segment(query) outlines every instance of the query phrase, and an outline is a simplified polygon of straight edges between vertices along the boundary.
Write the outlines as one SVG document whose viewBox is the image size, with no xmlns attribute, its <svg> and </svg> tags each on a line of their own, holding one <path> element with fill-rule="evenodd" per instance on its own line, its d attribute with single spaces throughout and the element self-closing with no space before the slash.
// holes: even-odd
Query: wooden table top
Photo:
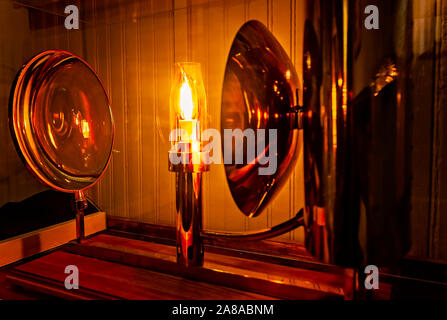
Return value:
<svg viewBox="0 0 447 320">
<path fill-rule="evenodd" d="M 343 289 L 344 279 L 337 275 L 241 258 L 206 252 L 204 266 L 200 268 L 184 268 L 175 263 L 176 247 L 106 234 L 100 234 L 87 240 L 80 245 L 72 244 L 33 260 L 20 264 L 0 273 L 0 285 L 7 284 L 4 289 L 0 289 L 0 298 L 12 299 L 35 298 L 52 296 L 74 299 L 165 299 L 194 300 L 198 299 L 213 300 L 261 300 L 282 298 L 291 299 L 343 299 Z M 76 265 L 79 270 L 79 290 L 65 290 L 64 281 L 67 276 L 64 271 L 67 265 Z M 27 289 L 18 291 L 19 287 Z M 38 291 L 42 296 L 36 295 Z"/>
<path fill-rule="evenodd" d="M 66 265 L 76 265 L 79 270 L 79 286 L 90 291 L 104 293 L 112 298 L 137 300 L 144 299 L 162 299 L 187 300 L 204 299 L 217 300 L 234 299 L 238 300 L 253 299 L 273 299 L 270 297 L 216 285 L 186 279 L 141 268 L 133 267 L 60 251 L 50 254 L 17 267 L 16 270 L 56 281 L 62 285 L 67 276 L 64 272 Z"/>
</svg>

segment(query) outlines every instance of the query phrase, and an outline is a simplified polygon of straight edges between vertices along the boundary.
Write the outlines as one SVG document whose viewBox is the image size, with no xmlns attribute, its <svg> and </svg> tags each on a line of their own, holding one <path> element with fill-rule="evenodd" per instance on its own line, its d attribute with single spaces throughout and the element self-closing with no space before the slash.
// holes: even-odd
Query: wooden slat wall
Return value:
<svg viewBox="0 0 447 320">
<path fill-rule="evenodd" d="M 19 68 L 29 57 L 29 52 L 31 49 L 31 36 L 29 32 L 29 27 L 27 10 L 14 10 L 11 2 L 0 1 L 0 39 L 0 106 L 0 136 L 1 140 L 0 145 L 0 207 L 9 201 L 18 201 L 45 189 L 37 183 L 22 164 L 21 160 L 15 150 L 10 134 L 8 120 L 8 105 L 10 88 L 13 81 Z M 4 31 L 12 29 L 16 32 Z"/>
<path fill-rule="evenodd" d="M 221 93 L 226 60 L 233 38 L 243 23 L 251 19 L 260 20 L 272 30 L 291 57 L 300 75 L 304 1 L 294 0 L 250 0 L 240 1 L 207 0 L 141 1 L 124 2 L 98 1 L 87 2 L 90 13 L 84 26 L 85 46 L 83 56 L 95 67 L 109 92 L 116 125 L 116 134 L 112 162 L 105 177 L 90 193 L 108 214 L 139 221 L 167 225 L 175 225 L 174 177 L 167 169 L 170 77 L 174 61 L 195 61 L 201 63 L 207 94 L 209 114 L 209 126 L 219 129 Z M 206 228 L 236 231 L 256 230 L 277 224 L 293 216 L 304 204 L 302 165 L 298 165 L 289 182 L 264 214 L 254 219 L 245 218 L 238 210 L 231 197 L 222 165 L 213 165 L 210 172 L 204 176 L 204 223 Z M 295 232 L 285 237 L 292 239 L 302 239 L 302 232 Z"/>
</svg>

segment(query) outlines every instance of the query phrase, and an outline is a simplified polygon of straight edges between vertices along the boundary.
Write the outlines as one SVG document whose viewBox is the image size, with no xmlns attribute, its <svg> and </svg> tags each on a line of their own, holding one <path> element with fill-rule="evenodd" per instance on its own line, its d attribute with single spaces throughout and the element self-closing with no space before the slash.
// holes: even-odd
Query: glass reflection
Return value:
<svg viewBox="0 0 447 320">
<path fill-rule="evenodd" d="M 103 87 L 96 74 L 83 60 L 65 51 L 47 51 L 33 58 L 20 72 L 13 90 L 11 105 L 11 115 L 13 135 L 24 159 L 32 171 L 41 181 L 55 189 L 65 191 L 80 190 L 89 186 L 97 180 L 103 172 L 108 162 L 112 148 L 114 124 L 107 96 Z"/>
<path fill-rule="evenodd" d="M 274 141 L 269 141 L 267 133 L 265 137 L 265 150 L 257 150 L 253 163 L 247 154 L 244 141 L 243 156 L 244 164 L 225 164 L 225 169 L 228 182 L 233 198 L 241 211 L 246 215 L 252 217 L 259 215 L 262 210 L 270 201 L 286 180 L 294 166 L 298 150 L 298 132 L 295 120 L 297 102 L 298 79 L 294 67 L 286 53 L 277 40 L 263 24 L 257 21 L 249 21 L 239 30 L 233 42 L 227 62 L 222 95 L 221 124 L 222 138 L 225 129 L 240 130 L 277 129 L 277 169 L 275 174 L 264 176 L 258 174 L 258 169 L 264 165 L 259 161 L 264 155 L 269 153 L 270 145 Z M 232 152 L 233 158 L 242 156 L 234 153 L 239 151 L 233 142 Z M 259 142 L 263 139 L 255 134 L 256 146 Z M 225 149 L 223 153 L 231 151 Z"/>
</svg>

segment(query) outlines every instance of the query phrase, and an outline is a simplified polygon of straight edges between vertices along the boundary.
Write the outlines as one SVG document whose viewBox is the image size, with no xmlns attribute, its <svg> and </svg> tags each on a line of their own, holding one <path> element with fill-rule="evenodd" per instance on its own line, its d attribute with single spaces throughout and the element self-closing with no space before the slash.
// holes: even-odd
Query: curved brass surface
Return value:
<svg viewBox="0 0 447 320">
<path fill-rule="evenodd" d="M 32 173 L 45 185 L 62 192 L 76 192 L 90 187 L 101 177 L 107 166 L 111 155 L 114 132 L 114 123 L 107 95 L 97 75 L 84 60 L 68 52 L 50 50 L 37 55 L 24 65 L 18 74 L 11 90 L 10 101 L 10 128 L 17 150 Z"/>
<path fill-rule="evenodd" d="M 279 190 L 293 169 L 300 147 L 298 139 L 299 135 L 297 122 L 297 94 L 299 87 L 299 83 L 295 68 L 284 50 L 269 30 L 261 23 L 257 21 L 249 21 L 242 26 L 234 40 L 227 61 L 222 95 L 221 120 L 222 145 L 225 146 L 224 139 L 226 129 L 234 130 L 239 129 L 243 132 L 247 129 L 254 129 L 256 145 L 260 142 L 264 142 L 256 134 L 258 129 L 277 129 L 277 141 L 271 141 L 265 138 L 265 148 L 256 151 L 253 159 L 248 159 L 247 150 L 245 141 L 243 150 L 235 150 L 235 144 L 223 148 L 224 158 L 226 153 L 231 151 L 235 162 L 235 153 L 242 154 L 244 160 L 242 164 L 225 164 L 225 171 L 229 187 L 233 198 L 239 208 L 246 216 L 253 217 L 258 216 Z M 265 166 L 260 163 L 260 159 L 269 152 L 275 142 L 277 149 L 277 170 L 272 174 L 260 176 L 258 168 Z M 266 131 L 265 137 L 269 136 Z"/>
</svg>

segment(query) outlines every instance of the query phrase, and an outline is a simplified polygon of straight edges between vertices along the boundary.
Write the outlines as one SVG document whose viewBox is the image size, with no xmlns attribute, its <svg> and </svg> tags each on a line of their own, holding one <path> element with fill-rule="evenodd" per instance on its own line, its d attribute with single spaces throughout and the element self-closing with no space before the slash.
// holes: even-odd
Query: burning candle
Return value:
<svg viewBox="0 0 447 320">
<path fill-rule="evenodd" d="M 179 104 L 181 112 L 181 119 L 179 120 L 180 136 L 180 141 L 188 142 L 192 148 L 191 152 L 196 153 L 200 151 L 200 122 L 197 118 L 197 95 L 193 95 L 192 90 L 186 75 L 185 76 L 182 83 L 180 89 L 179 100 Z"/>
<path fill-rule="evenodd" d="M 202 162 L 202 131 L 206 126 L 206 97 L 201 75 L 200 64 L 194 63 L 175 63 L 173 83 L 171 90 L 171 145 L 169 170 L 176 173 L 177 229 L 177 256 L 178 262 L 187 266 L 200 266 L 203 262 L 203 242 L 200 235 L 202 227 L 202 173 L 208 170 L 208 166 Z M 173 163 L 172 158 L 181 159 L 181 163 Z"/>
<path fill-rule="evenodd" d="M 202 147 L 201 134 L 206 126 L 206 99 L 201 72 L 200 63 L 176 63 L 175 66 L 173 84 L 171 92 L 171 129 L 176 131 L 174 140 L 171 136 L 171 150 L 182 150 L 188 153 L 185 157 L 185 161 L 189 161 L 194 164 L 200 164 L 201 151 Z"/>
</svg>

